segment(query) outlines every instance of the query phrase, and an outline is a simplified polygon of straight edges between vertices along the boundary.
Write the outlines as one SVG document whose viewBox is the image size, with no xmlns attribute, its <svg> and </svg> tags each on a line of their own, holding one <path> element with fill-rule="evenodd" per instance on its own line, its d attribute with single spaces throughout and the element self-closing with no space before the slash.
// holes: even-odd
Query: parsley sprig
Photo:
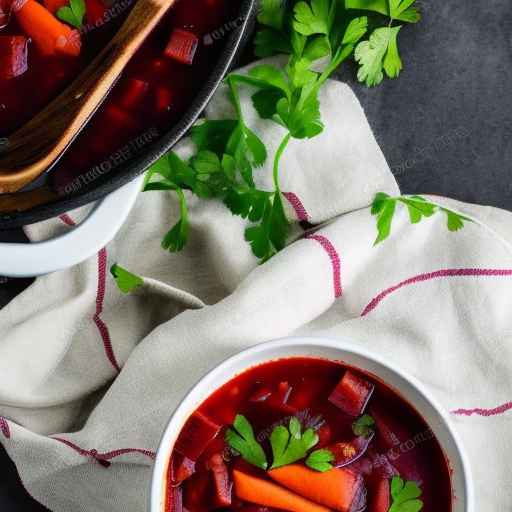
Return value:
<svg viewBox="0 0 512 512">
<path fill-rule="evenodd" d="M 232 449 L 236 450 L 247 462 L 266 471 L 268 465 L 265 453 L 263 449 L 254 436 L 254 432 L 252 427 L 248 420 L 242 415 L 237 415 L 232 428 L 228 429 L 225 436 L 226 441 Z"/>
<path fill-rule="evenodd" d="M 308 139 L 318 136 L 323 130 L 318 95 L 323 84 L 342 63 L 353 55 L 360 64 L 359 79 L 369 85 L 375 85 L 383 79 L 383 69 L 389 77 L 397 77 L 402 67 L 398 52 L 397 37 L 401 26 L 393 26 L 394 21 L 417 22 L 420 16 L 414 6 L 415 0 L 311 0 L 262 0 L 258 17 L 259 27 L 255 37 L 255 54 L 261 58 L 283 53 L 289 56 L 283 69 L 270 64 L 257 65 L 246 74 L 232 73 L 225 78 L 236 114 L 235 119 L 207 120 L 191 129 L 191 137 L 197 152 L 185 162 L 172 152 L 165 156 L 152 167 L 147 175 L 144 190 L 170 190 L 178 195 L 180 207 L 180 218 L 161 242 L 165 249 L 176 252 L 184 248 L 189 236 L 187 190 L 201 198 L 215 198 L 221 200 L 233 214 L 249 220 L 251 224 L 245 231 L 245 238 L 250 244 L 253 252 L 263 263 L 285 247 L 291 227 L 286 217 L 280 179 L 282 157 L 291 139 Z M 262 190 L 255 185 L 254 174 L 267 160 L 267 151 L 262 141 L 245 123 L 239 95 L 240 87 L 251 88 L 252 105 L 262 119 L 271 120 L 283 128 L 282 139 L 273 158 L 272 172 L 273 186 L 271 190 Z M 371 25 L 373 32 L 368 40 L 362 41 Z"/>
<path fill-rule="evenodd" d="M 318 444 L 319 440 L 318 434 L 310 427 L 303 432 L 301 422 L 295 417 L 291 417 L 288 426 L 279 425 L 274 428 L 270 436 L 270 444 L 272 452 L 272 464 L 270 469 L 275 469 L 305 459 L 305 464 L 316 471 L 323 472 L 330 470 L 335 457 L 329 450 L 323 449 L 310 452 L 312 448 Z M 228 429 L 225 436 L 226 441 L 231 448 L 241 455 L 244 460 L 255 466 L 265 470 L 268 466 L 267 458 L 265 452 L 254 436 L 254 431 L 249 421 L 242 415 L 237 415 L 232 428 Z"/>
<path fill-rule="evenodd" d="M 454 211 L 431 202 L 421 196 L 404 196 L 392 197 L 382 192 L 377 194 L 373 202 L 371 211 L 372 215 L 376 216 L 378 236 L 375 241 L 375 245 L 388 238 L 391 232 L 392 223 L 398 203 L 406 206 L 409 214 L 409 219 L 412 224 L 416 224 L 420 222 L 425 218 L 429 218 L 437 212 L 441 212 L 446 215 L 448 231 L 454 232 L 463 228 L 466 222 L 473 222 L 470 218 L 464 216 Z"/>
<path fill-rule="evenodd" d="M 78 29 L 82 27 L 83 22 L 86 11 L 86 6 L 84 0 L 69 0 L 69 5 L 61 7 L 57 10 L 56 15 L 58 18 L 67 23 Z"/>
<path fill-rule="evenodd" d="M 417 483 L 413 481 L 409 481 L 405 482 L 400 476 L 394 476 L 391 482 L 391 491 L 392 503 L 389 512 L 419 512 L 423 507 L 423 502 L 418 498 L 421 496 L 422 492 Z"/>
<path fill-rule="evenodd" d="M 118 287 L 123 293 L 130 293 L 144 284 L 144 282 L 142 278 L 130 272 L 119 265 L 114 263 L 110 269 L 110 271 L 115 280 Z"/>
<path fill-rule="evenodd" d="M 358 436 L 368 437 L 373 434 L 375 426 L 375 421 L 371 415 L 365 414 L 352 423 L 352 429 L 355 435 Z"/>
</svg>

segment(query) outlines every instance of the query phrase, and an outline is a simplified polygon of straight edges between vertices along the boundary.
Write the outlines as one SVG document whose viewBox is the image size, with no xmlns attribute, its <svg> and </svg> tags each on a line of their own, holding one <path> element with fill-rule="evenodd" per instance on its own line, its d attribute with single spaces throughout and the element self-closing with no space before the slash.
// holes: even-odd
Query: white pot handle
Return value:
<svg viewBox="0 0 512 512">
<path fill-rule="evenodd" d="M 87 217 L 79 224 L 68 232 L 53 239 L 31 243 L 0 243 L 0 276 L 13 277 L 34 277 L 70 267 L 83 261 L 96 253 L 112 240 L 126 219 L 134 204 L 141 187 L 143 176 L 124 186 L 103 199 L 97 202 Z"/>
</svg>

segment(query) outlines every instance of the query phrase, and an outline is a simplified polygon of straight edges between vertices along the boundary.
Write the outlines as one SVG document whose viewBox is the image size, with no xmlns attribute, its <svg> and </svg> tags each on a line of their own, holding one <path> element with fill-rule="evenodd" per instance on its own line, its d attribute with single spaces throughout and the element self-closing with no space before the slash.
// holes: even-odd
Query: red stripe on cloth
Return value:
<svg viewBox="0 0 512 512">
<path fill-rule="evenodd" d="M 383 291 L 373 298 L 370 302 L 364 309 L 360 316 L 365 316 L 376 308 L 382 300 L 394 292 L 406 286 L 434 279 L 450 277 L 495 277 L 512 276 L 512 269 L 489 269 L 467 268 L 460 268 L 456 269 L 443 269 L 428 273 L 423 273 L 405 280 Z"/>
<path fill-rule="evenodd" d="M 309 234 L 311 235 L 306 235 L 306 239 L 314 240 L 318 242 L 328 255 L 331 261 L 332 266 L 333 280 L 334 292 L 335 298 L 339 298 L 343 293 L 342 289 L 341 278 L 341 267 L 340 258 L 338 253 L 334 246 L 328 238 L 322 235 L 316 234 Z"/>
<path fill-rule="evenodd" d="M 84 449 L 72 442 L 66 439 L 58 437 L 53 437 L 51 438 L 69 447 L 82 456 L 89 457 L 108 467 L 108 461 L 122 455 L 136 453 L 143 455 L 151 459 L 155 459 L 156 453 L 150 450 L 135 448 L 126 448 L 105 452 L 99 452 L 95 449 L 89 450 Z"/>
<path fill-rule="evenodd" d="M 106 248 L 102 248 L 98 254 L 98 280 L 96 302 L 96 311 L 93 317 L 93 321 L 97 327 L 103 342 L 106 355 L 113 367 L 120 373 L 121 369 L 118 363 L 112 346 L 111 339 L 108 327 L 101 318 L 101 314 L 103 310 L 103 306 L 106 286 L 106 277 L 107 255 Z"/>
<path fill-rule="evenodd" d="M 107 253 L 105 247 L 98 252 L 98 280 L 96 300 L 96 311 L 92 318 L 98 330 L 102 340 L 107 358 L 117 372 L 122 371 L 115 356 L 108 327 L 101 318 L 101 314 L 103 310 L 103 304 L 105 295 L 106 281 L 106 277 Z M 74 220 L 66 213 L 59 216 L 59 219 L 68 226 L 75 226 L 76 224 Z"/>
<path fill-rule="evenodd" d="M 11 437 L 9 424 L 8 424 L 7 420 L 3 417 L 0 417 L 0 429 L 5 438 L 9 439 Z"/>
<path fill-rule="evenodd" d="M 309 215 L 306 210 L 302 202 L 296 194 L 292 192 L 283 192 L 283 195 L 288 201 L 293 208 L 299 221 L 309 221 Z"/>
<path fill-rule="evenodd" d="M 75 226 L 76 224 L 74 220 L 66 213 L 59 215 L 59 219 L 65 224 L 69 226 Z"/>
<path fill-rule="evenodd" d="M 501 415 L 511 410 L 512 410 L 512 402 L 509 402 L 492 409 L 479 408 L 469 409 L 458 409 L 450 412 L 455 415 L 465 416 L 469 416 L 476 415 L 486 417 Z"/>
</svg>

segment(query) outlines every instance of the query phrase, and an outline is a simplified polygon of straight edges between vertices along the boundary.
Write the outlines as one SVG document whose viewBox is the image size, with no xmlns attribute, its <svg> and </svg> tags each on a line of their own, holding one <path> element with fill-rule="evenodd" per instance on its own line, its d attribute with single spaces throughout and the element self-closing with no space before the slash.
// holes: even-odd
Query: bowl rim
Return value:
<svg viewBox="0 0 512 512">
<path fill-rule="evenodd" d="M 282 348 L 305 347 L 333 349 L 340 352 L 340 360 L 343 361 L 341 353 L 360 357 L 383 367 L 401 379 L 423 398 L 436 414 L 455 449 L 455 454 L 462 470 L 461 479 L 465 502 L 465 512 L 474 512 L 474 484 L 469 461 L 462 442 L 458 434 L 454 429 L 447 412 L 417 378 L 409 374 L 384 358 L 371 352 L 348 337 L 291 336 L 260 343 L 238 352 L 217 364 L 195 383 L 186 394 L 178 403 L 170 415 L 158 444 L 156 455 L 151 473 L 148 512 L 162 512 L 161 506 L 162 500 L 162 478 L 166 473 L 169 454 L 176 439 L 171 443 L 167 442 L 173 437 L 174 424 L 183 414 L 185 422 L 188 417 L 186 414 L 187 406 L 197 403 L 201 403 L 214 393 L 220 386 L 216 387 L 199 401 L 195 400 L 195 396 L 202 384 L 217 377 L 227 368 L 233 368 L 234 372 L 226 383 L 253 366 L 265 364 L 264 360 L 258 363 L 243 363 L 246 359 L 269 352 L 268 361 L 295 356 L 273 356 L 272 352 Z M 444 444 L 438 440 L 446 456 L 446 450 Z M 389 384 L 383 379 L 386 384 L 395 390 L 395 386 Z M 451 469 L 452 464 L 448 461 Z M 397 389 L 399 393 L 403 390 Z"/>
<path fill-rule="evenodd" d="M 248 39 L 256 16 L 258 0 L 241 0 L 237 18 L 243 21 L 229 34 L 216 62 L 210 73 L 181 118 L 166 131 L 125 166 L 121 166 L 103 179 L 99 179 L 90 187 L 85 187 L 79 192 L 69 197 L 65 196 L 50 203 L 42 204 L 21 212 L 0 213 L 0 230 L 11 229 L 38 222 L 48 219 L 98 200 L 131 181 L 144 172 L 151 165 L 168 151 L 180 140 L 184 137 L 192 125 L 200 116 L 213 96 L 222 80 L 232 66 Z"/>
</svg>

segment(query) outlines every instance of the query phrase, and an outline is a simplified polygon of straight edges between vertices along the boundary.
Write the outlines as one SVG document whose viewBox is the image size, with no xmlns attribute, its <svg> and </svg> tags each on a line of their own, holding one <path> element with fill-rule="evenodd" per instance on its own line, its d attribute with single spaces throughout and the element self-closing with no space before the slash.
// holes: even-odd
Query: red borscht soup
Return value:
<svg viewBox="0 0 512 512">
<path fill-rule="evenodd" d="M 111 94 L 51 174 L 52 187 L 59 195 L 69 195 L 124 164 L 178 121 L 209 75 L 228 36 L 240 23 L 237 14 L 240 3 L 223 0 L 177 0 L 164 18 L 132 59 Z M 136 0 L 18 0 L 0 0 L 0 138 L 7 137 L 29 120 L 62 92 L 93 59 L 116 33 L 128 15 Z"/>
<path fill-rule="evenodd" d="M 377 378 L 338 362 L 312 358 L 288 358 L 270 362 L 251 368 L 224 385 L 206 400 L 189 418 L 179 435 L 170 458 L 167 474 L 165 512 L 237 511 L 242 512 L 364 512 L 450 512 L 452 508 L 451 478 L 448 463 L 440 445 L 424 420 L 410 404 Z"/>
</svg>

